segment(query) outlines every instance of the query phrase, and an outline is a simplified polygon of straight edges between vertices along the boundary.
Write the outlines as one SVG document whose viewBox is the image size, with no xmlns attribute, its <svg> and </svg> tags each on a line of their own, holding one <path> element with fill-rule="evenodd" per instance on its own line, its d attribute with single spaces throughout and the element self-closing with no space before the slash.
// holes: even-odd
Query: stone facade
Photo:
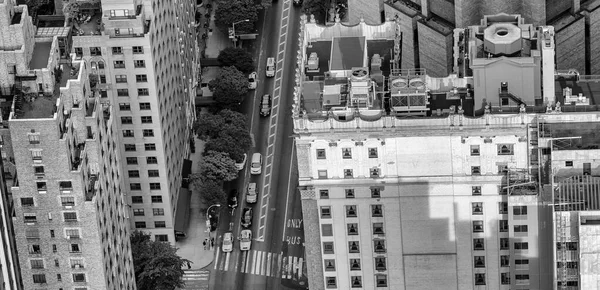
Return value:
<svg viewBox="0 0 600 290">
<path fill-rule="evenodd" d="M 591 69 L 590 74 L 595 75 L 600 75 L 600 54 L 595 52 L 600 51 L 600 7 L 595 9 L 589 13 L 589 24 L 590 40 L 589 38 L 590 46 L 590 51 L 594 53 L 590 53 L 590 65 Z"/>
<path fill-rule="evenodd" d="M 561 28 L 555 30 L 556 56 L 557 63 L 555 67 L 559 70 L 577 69 L 582 74 L 586 74 L 585 63 L 586 63 L 585 50 L 585 18 L 581 16 L 578 19 Z"/>
</svg>

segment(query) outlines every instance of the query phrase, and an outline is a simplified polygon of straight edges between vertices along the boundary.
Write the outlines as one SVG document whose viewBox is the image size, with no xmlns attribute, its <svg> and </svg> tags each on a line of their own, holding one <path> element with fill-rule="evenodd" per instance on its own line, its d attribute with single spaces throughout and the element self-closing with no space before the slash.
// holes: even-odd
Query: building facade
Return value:
<svg viewBox="0 0 600 290">
<path fill-rule="evenodd" d="M 594 92 L 598 89 L 575 74 L 554 75 L 554 44 L 552 27 L 524 27 L 518 15 L 499 14 L 485 17 L 481 25 L 454 31 L 453 45 L 464 50 L 452 61 L 456 64 L 463 54 L 464 75 L 430 76 L 426 69 L 402 69 L 403 19 L 397 17 L 375 26 L 362 21 L 349 27 L 337 23 L 327 28 L 302 18 L 296 91 L 292 108 L 305 230 L 307 264 L 321 266 L 308 268 L 310 289 L 552 289 L 564 284 L 557 283 L 553 239 L 552 195 L 548 153 L 552 149 L 543 138 L 544 124 L 590 122 L 596 120 Z"/>
<path fill-rule="evenodd" d="M 197 66 L 198 55 L 194 22 L 194 3 L 187 1 L 116 1 L 104 0 L 87 12 L 83 22 L 76 20 L 75 29 L 78 35 L 73 37 L 73 51 L 78 59 L 84 60 L 90 67 L 103 103 L 110 103 L 115 107 L 118 148 L 123 159 L 122 165 L 124 187 L 132 212 L 131 227 L 150 232 L 154 238 L 163 241 L 175 242 L 175 230 L 183 228 L 186 207 L 178 211 L 177 204 L 188 204 L 189 196 L 182 186 L 182 169 L 190 151 L 190 133 L 195 114 L 194 99 L 198 73 Z"/>
</svg>

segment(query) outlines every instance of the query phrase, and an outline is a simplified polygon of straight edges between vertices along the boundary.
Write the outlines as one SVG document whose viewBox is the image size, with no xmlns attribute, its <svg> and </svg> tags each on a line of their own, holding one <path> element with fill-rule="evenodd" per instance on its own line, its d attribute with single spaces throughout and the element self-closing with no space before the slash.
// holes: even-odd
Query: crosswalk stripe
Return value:
<svg viewBox="0 0 600 290">
<path fill-rule="evenodd" d="M 298 278 L 299 280 L 302 275 L 303 263 L 304 262 L 302 257 L 301 256 L 298 260 L 298 265 L 296 273 L 297 280 Z"/>
<path fill-rule="evenodd" d="M 263 261 L 261 265 L 261 275 L 266 275 L 266 271 L 267 261 L 266 263 L 267 252 L 262 252 L 262 261 Z"/>
<path fill-rule="evenodd" d="M 256 261 L 258 254 L 257 256 L 257 252 L 254 252 L 253 255 L 253 260 L 251 268 L 251 273 L 253 274 L 257 274 L 255 273 L 256 269 Z"/>
<path fill-rule="evenodd" d="M 278 257 L 276 267 L 276 273 L 272 276 L 275 276 L 280 275 L 281 271 L 282 254 L 282 253 L 278 255 Z"/>
<path fill-rule="evenodd" d="M 244 253 L 243 251 L 242 258 L 241 267 L 239 271 L 243 273 L 245 273 L 245 267 L 246 261 L 249 251 L 245 251 Z M 237 268 L 236 266 L 236 270 L 237 272 Z"/>
<path fill-rule="evenodd" d="M 215 271 L 217 268 L 218 262 L 219 260 L 220 248 L 218 245 L 217 250 L 217 251 L 215 259 L 217 261 L 214 266 Z"/>
<path fill-rule="evenodd" d="M 272 255 L 273 254 L 269 252 L 267 255 L 267 261 L 266 266 L 267 266 L 266 270 L 266 274 L 264 275 L 269 276 L 270 276 L 271 270 L 271 265 L 272 259 L 271 261 Z"/>
<path fill-rule="evenodd" d="M 296 262 L 296 257 L 292 257 L 290 258 L 292 259 L 288 258 L 289 266 L 287 275 L 287 279 L 291 279 L 292 278 L 293 266 Z"/>
<path fill-rule="evenodd" d="M 229 263 L 231 255 L 231 252 L 228 252 L 226 255 L 224 268 L 226 271 L 229 267 Z"/>
<path fill-rule="evenodd" d="M 247 256 L 247 258 L 245 264 L 245 269 L 244 273 L 249 273 L 250 261 L 251 259 L 250 258 L 251 252 L 249 252 Z"/>
<path fill-rule="evenodd" d="M 259 275 L 263 274 L 261 273 L 262 263 L 261 265 L 262 252 L 258 252 L 257 259 L 257 261 L 255 269 L 256 269 L 255 274 Z"/>
</svg>

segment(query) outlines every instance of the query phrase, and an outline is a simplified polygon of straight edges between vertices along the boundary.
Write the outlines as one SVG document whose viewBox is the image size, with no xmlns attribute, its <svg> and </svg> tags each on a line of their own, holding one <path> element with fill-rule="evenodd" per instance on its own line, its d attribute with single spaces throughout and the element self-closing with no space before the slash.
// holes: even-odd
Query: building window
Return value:
<svg viewBox="0 0 600 290">
<path fill-rule="evenodd" d="M 36 134 L 28 134 L 29 143 L 32 144 L 39 144 L 40 142 L 40 137 L 39 133 L 34 133 Z"/>
<path fill-rule="evenodd" d="M 84 267 L 83 259 L 79 258 L 71 258 L 70 261 L 71 268 L 77 269 L 81 268 L 85 268 Z"/>
<path fill-rule="evenodd" d="M 471 166 L 471 174 L 474 175 L 481 175 L 481 171 L 480 166 Z"/>
<path fill-rule="evenodd" d="M 335 271 L 335 260 L 333 259 L 325 259 L 324 262 L 325 267 L 325 271 Z"/>
<path fill-rule="evenodd" d="M 355 198 L 355 196 L 354 189 L 345 189 L 345 192 L 346 198 Z"/>
<path fill-rule="evenodd" d="M 481 195 L 481 186 L 472 186 L 472 194 L 473 196 L 477 196 Z"/>
<path fill-rule="evenodd" d="M 34 166 L 34 173 L 37 175 L 43 175 L 45 171 L 44 168 L 44 166 Z"/>
<path fill-rule="evenodd" d="M 508 255 L 501 255 L 500 258 L 500 267 L 510 267 L 510 256 Z M 507 241 L 508 244 L 508 239 L 506 239 Z"/>
<path fill-rule="evenodd" d="M 161 188 L 161 184 L 159 183 L 151 183 L 149 184 L 150 190 L 160 190 Z"/>
<path fill-rule="evenodd" d="M 123 54 L 123 51 L 122 47 L 112 47 L 112 54 L 114 55 L 119 54 Z"/>
<path fill-rule="evenodd" d="M 64 221 L 67 222 L 77 221 L 77 213 L 75 212 L 65 212 L 63 213 Z"/>
<path fill-rule="evenodd" d="M 376 178 L 380 177 L 380 169 L 376 167 L 372 168 L 370 168 L 370 177 L 372 178 Z"/>
<path fill-rule="evenodd" d="M 76 282 L 85 282 L 86 280 L 85 274 L 83 273 L 75 273 L 71 276 L 73 276 L 73 281 Z"/>
<path fill-rule="evenodd" d="M 43 269 L 44 267 L 44 260 L 40 259 L 34 259 L 30 260 L 31 269 Z"/>
<path fill-rule="evenodd" d="M 66 234 L 67 238 L 72 239 L 78 239 L 80 238 L 80 234 L 79 229 L 66 229 Z"/>
<path fill-rule="evenodd" d="M 356 206 L 354 205 L 349 205 L 347 206 L 346 207 L 346 217 L 357 217 L 357 213 Z"/>
<path fill-rule="evenodd" d="M 501 285 L 510 285 L 510 273 L 501 273 Z"/>
<path fill-rule="evenodd" d="M 140 110 L 151 110 L 151 104 L 147 102 L 143 102 L 145 103 L 139 103 L 139 106 Z"/>
<path fill-rule="evenodd" d="M 382 257 L 376 257 L 375 260 L 375 266 L 376 270 L 386 270 L 386 258 Z"/>
<path fill-rule="evenodd" d="M 348 235 L 358 235 L 358 224 L 354 223 L 350 223 L 348 224 L 347 225 L 347 229 Z"/>
<path fill-rule="evenodd" d="M 512 144 L 498 144 L 497 147 L 497 154 L 500 155 L 513 155 L 514 153 L 514 145 Z"/>
<path fill-rule="evenodd" d="M 514 245 L 514 249 L 517 250 L 528 250 L 528 242 L 515 242 Z"/>
<path fill-rule="evenodd" d="M 372 217 L 383 217 L 383 214 L 382 205 L 371 205 Z"/>
<path fill-rule="evenodd" d="M 130 111 L 131 109 L 130 103 L 119 103 L 119 110 L 122 111 Z"/>
<path fill-rule="evenodd" d="M 137 89 L 138 93 L 138 96 L 148 96 L 149 94 L 149 90 L 146 88 L 139 88 Z"/>
<path fill-rule="evenodd" d="M 45 194 L 47 191 L 47 186 L 46 182 L 36 182 L 36 185 L 38 193 L 43 194 Z"/>
<path fill-rule="evenodd" d="M 125 68 L 125 64 L 124 61 L 118 60 L 116 61 L 114 61 L 114 68 L 117 69 Z"/>
<path fill-rule="evenodd" d="M 376 281 L 376 287 L 388 287 L 387 279 L 387 275 L 377 274 L 375 275 Z"/>
<path fill-rule="evenodd" d="M 323 242 L 323 253 L 326 254 L 334 254 L 334 247 L 333 242 Z"/>
<path fill-rule="evenodd" d="M 159 170 L 155 170 L 156 169 L 152 170 L 148 170 L 148 177 L 159 177 Z"/>
<path fill-rule="evenodd" d="M 155 235 L 155 241 L 166 242 L 168 242 L 168 235 Z"/>
<path fill-rule="evenodd" d="M 322 199 L 329 199 L 329 194 L 328 190 L 319 190 L 321 200 Z"/>
<path fill-rule="evenodd" d="M 527 259 L 515 259 L 515 266 L 517 270 L 529 270 L 529 260 Z M 567 262 L 567 267 L 570 268 L 577 268 L 577 262 Z M 557 268 L 562 268 L 560 264 L 563 264 L 560 262 L 558 262 Z M 573 267 L 568 267 L 571 266 Z"/>
<path fill-rule="evenodd" d="M 121 123 L 124 124 L 130 124 L 134 123 L 132 121 L 132 117 L 121 117 Z"/>
<path fill-rule="evenodd" d="M 350 269 L 351 271 L 356 270 L 361 270 L 360 261 L 360 259 L 350 259 Z"/>
<path fill-rule="evenodd" d="M 125 75 L 116 75 L 115 77 L 116 83 L 127 83 L 127 76 Z"/>
<path fill-rule="evenodd" d="M 477 268 L 485 268 L 485 256 L 474 256 L 474 267 Z"/>
<path fill-rule="evenodd" d="M 371 198 L 380 198 L 381 196 L 381 188 L 379 187 L 372 187 L 370 188 L 371 194 Z"/>
<path fill-rule="evenodd" d="M 123 137 L 134 137 L 134 131 L 132 130 L 123 130 L 122 133 L 123 133 Z"/>
<path fill-rule="evenodd" d="M 378 153 L 377 148 L 368 148 L 368 157 L 371 158 L 378 158 Z"/>
<path fill-rule="evenodd" d="M 143 60 L 135 60 L 134 63 L 134 67 L 137 68 L 145 68 L 145 61 Z"/>
<path fill-rule="evenodd" d="M 33 274 L 33 281 L 36 285 L 37 284 L 47 283 L 45 274 Z"/>
<path fill-rule="evenodd" d="M 373 223 L 373 234 L 380 235 L 384 235 L 384 228 L 383 223 L 379 222 L 375 223 Z"/>
<path fill-rule="evenodd" d="M 565 161 L 565 166 L 568 167 L 573 167 L 573 161 Z"/>
<path fill-rule="evenodd" d="M 130 190 L 141 190 L 141 184 L 139 183 L 130 183 Z"/>
<path fill-rule="evenodd" d="M 322 224 L 321 226 L 322 232 L 322 236 L 333 236 L 332 224 Z"/>
<path fill-rule="evenodd" d="M 93 56 L 100 56 L 102 55 L 101 50 L 101 48 L 99 47 L 90 47 L 90 55 Z"/>
<path fill-rule="evenodd" d="M 321 214 L 321 218 L 331 218 L 331 207 L 329 206 L 321 206 L 320 210 Z"/>
<path fill-rule="evenodd" d="M 513 215 L 527 215 L 527 206 L 514 206 L 513 209 Z"/>
<path fill-rule="evenodd" d="M 483 273 L 475 273 L 475 285 L 486 285 L 485 274 Z"/>
<path fill-rule="evenodd" d="M 70 247 L 70 252 L 73 253 L 80 253 L 81 251 L 79 245 L 80 244 L 71 244 Z"/>
<path fill-rule="evenodd" d="M 529 279 L 529 275 L 527 274 L 517 274 L 516 273 L 515 278 L 516 285 L 528 285 L 530 284 Z"/>
<path fill-rule="evenodd" d="M 318 170 L 318 178 L 321 179 L 327 179 L 328 175 L 327 177 L 327 170 Z"/>
<path fill-rule="evenodd" d="M 146 160 L 147 164 L 157 164 L 157 158 L 152 156 L 148 157 L 146 157 Z"/>
<path fill-rule="evenodd" d="M 141 196 L 132 196 L 132 203 L 136 204 L 140 204 L 143 203 L 143 197 Z"/>
<path fill-rule="evenodd" d="M 483 221 L 474 221 L 472 222 L 473 232 L 476 233 L 480 233 L 484 231 L 483 226 L 484 228 Z"/>
<path fill-rule="evenodd" d="M 39 231 L 37 228 L 26 228 L 26 238 L 29 239 L 38 239 L 40 238 Z"/>
<path fill-rule="evenodd" d="M 129 94 L 128 89 L 117 89 L 117 96 L 121 97 L 125 97 L 129 96 Z"/>
<path fill-rule="evenodd" d="M 135 222 L 135 228 L 146 228 L 146 223 L 142 221 L 143 222 Z"/>
<path fill-rule="evenodd" d="M 375 239 L 374 241 L 373 239 L 374 248 L 374 252 L 377 253 L 386 253 L 385 240 Z"/>
<path fill-rule="evenodd" d="M 326 154 L 325 149 L 316 149 L 317 159 L 326 159 Z"/>
<path fill-rule="evenodd" d="M 156 216 L 164 216 L 164 209 L 162 208 L 153 208 L 153 215 Z"/>
<path fill-rule="evenodd" d="M 143 124 L 152 123 L 152 116 L 141 116 L 141 123 Z"/>
<path fill-rule="evenodd" d="M 136 82 L 138 83 L 143 82 L 147 82 L 147 75 L 143 74 L 139 75 L 136 75 Z"/>
<path fill-rule="evenodd" d="M 351 281 L 352 283 L 351 288 L 361 288 L 362 286 L 362 281 L 361 276 L 351 276 Z"/>
<path fill-rule="evenodd" d="M 32 159 L 35 163 L 37 161 L 38 163 L 41 162 L 42 158 L 42 150 L 31 150 Z"/>
<path fill-rule="evenodd" d="M 37 222 L 37 217 L 36 213 L 24 213 L 24 222 L 27 223 L 33 223 Z"/>
<path fill-rule="evenodd" d="M 75 204 L 74 197 L 70 196 L 61 196 L 61 202 L 62 206 L 74 206 Z"/>
<path fill-rule="evenodd" d="M 146 143 L 145 145 L 144 143 L 145 151 L 156 151 L 156 147 L 155 143 Z"/>
<path fill-rule="evenodd" d="M 474 239 L 473 240 L 473 249 L 476 250 L 483 250 L 485 249 L 484 244 L 484 239 L 482 238 L 476 238 Z"/>
<path fill-rule="evenodd" d="M 500 238 L 500 250 L 509 250 L 509 239 L 507 238 Z"/>
<path fill-rule="evenodd" d="M 480 156 L 480 146 L 478 145 L 470 145 L 470 155 L 473 156 Z"/>
<path fill-rule="evenodd" d="M 132 210 L 134 211 L 133 212 L 134 216 L 144 216 L 145 214 L 145 210 L 142 208 L 136 208 Z"/>
<path fill-rule="evenodd" d="M 508 220 L 499 220 L 499 232 L 508 232 Z"/>
<path fill-rule="evenodd" d="M 342 155 L 343 159 L 351 159 L 352 157 L 351 148 L 342 148 Z"/>
<path fill-rule="evenodd" d="M 349 253 L 360 253 L 359 241 L 351 241 L 347 243 L 349 244 L 348 245 Z"/>
<path fill-rule="evenodd" d="M 504 164 L 500 165 L 498 165 L 498 174 L 506 174 L 508 171 L 508 165 Z"/>
<path fill-rule="evenodd" d="M 133 178 L 139 178 L 140 174 L 139 176 L 139 170 L 129 170 L 128 173 L 128 177 Z"/>
<path fill-rule="evenodd" d="M 133 49 L 133 53 L 136 54 L 143 54 L 144 52 L 144 50 L 142 46 L 133 46 L 132 49 Z"/>
<path fill-rule="evenodd" d="M 508 212 L 508 206 L 507 202 L 499 202 L 499 214 L 507 214 Z"/>
<path fill-rule="evenodd" d="M 514 232 L 517 233 L 527 233 L 528 231 L 528 226 L 526 225 L 515 225 L 514 228 Z"/>
<path fill-rule="evenodd" d="M 353 178 L 353 169 L 344 169 L 344 178 Z"/>
<path fill-rule="evenodd" d="M 473 202 L 472 205 L 472 214 L 475 215 L 483 215 L 483 203 L 481 202 Z"/>
<path fill-rule="evenodd" d="M 29 197 L 25 198 L 21 198 L 21 203 L 22 207 L 29 207 L 34 206 L 34 201 L 33 197 Z"/>
<path fill-rule="evenodd" d="M 36 244 L 33 244 L 28 246 L 29 254 L 42 254 L 41 246 Z"/>
<path fill-rule="evenodd" d="M 154 222 L 155 228 L 166 228 L 166 222 L 164 221 L 156 221 Z"/>
<path fill-rule="evenodd" d="M 154 195 L 152 196 L 151 197 L 151 202 L 154 203 L 161 203 L 163 202 L 162 198 L 163 197 L 158 195 Z"/>
<path fill-rule="evenodd" d="M 76 59 L 81 59 L 83 56 L 83 48 L 81 47 L 75 47 L 74 50 L 76 55 Z"/>
<path fill-rule="evenodd" d="M 326 281 L 326 286 L 328 289 L 337 288 L 336 277 L 325 277 Z"/>
<path fill-rule="evenodd" d="M 107 75 L 101 74 L 99 76 L 99 83 L 101 84 L 105 84 L 107 83 L 106 76 Z"/>
</svg>

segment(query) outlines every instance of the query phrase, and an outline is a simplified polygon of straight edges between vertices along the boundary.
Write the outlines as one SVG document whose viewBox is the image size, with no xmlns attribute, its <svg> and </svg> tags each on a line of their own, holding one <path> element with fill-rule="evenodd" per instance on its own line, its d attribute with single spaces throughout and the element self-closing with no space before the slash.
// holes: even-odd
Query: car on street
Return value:
<svg viewBox="0 0 600 290">
<path fill-rule="evenodd" d="M 251 230 L 247 229 L 243 230 L 242 230 L 240 234 L 240 250 L 245 251 L 246 251 L 250 250 L 252 241 L 252 234 Z"/>
<path fill-rule="evenodd" d="M 295 6 L 301 6 L 303 4 L 303 0 L 294 0 L 293 3 Z"/>
<path fill-rule="evenodd" d="M 257 199 L 256 188 L 256 183 L 249 183 L 247 190 L 246 197 L 246 202 L 250 204 L 255 203 L 256 203 Z"/>
<path fill-rule="evenodd" d="M 255 72 L 253 72 L 249 74 L 249 79 L 248 77 L 249 85 L 249 89 L 256 89 L 257 87 L 257 73 Z"/>
<path fill-rule="evenodd" d="M 265 117 L 270 115 L 271 114 L 272 104 L 272 99 L 270 94 L 266 94 L 262 96 L 261 102 L 259 107 L 260 111 L 260 116 Z"/>
<path fill-rule="evenodd" d="M 266 70 L 265 72 L 267 77 L 274 77 L 275 73 L 275 59 L 274 57 L 270 57 L 267 59 Z"/>
<path fill-rule="evenodd" d="M 244 167 L 247 160 L 247 154 L 245 153 L 244 152 L 243 159 L 240 163 L 235 163 L 236 169 L 239 171 L 241 171 Z"/>
<path fill-rule="evenodd" d="M 261 174 L 262 170 L 262 157 L 261 153 L 254 153 L 252 156 L 251 163 L 251 167 L 250 171 L 252 175 L 256 175 Z"/>
<path fill-rule="evenodd" d="M 243 209 L 241 220 L 241 225 L 245 228 L 247 228 L 251 226 L 252 222 L 252 208 L 248 207 L 247 207 Z"/>
<path fill-rule="evenodd" d="M 222 251 L 225 252 L 231 252 L 233 249 L 233 236 L 231 232 L 228 232 L 223 235 Z"/>
</svg>

